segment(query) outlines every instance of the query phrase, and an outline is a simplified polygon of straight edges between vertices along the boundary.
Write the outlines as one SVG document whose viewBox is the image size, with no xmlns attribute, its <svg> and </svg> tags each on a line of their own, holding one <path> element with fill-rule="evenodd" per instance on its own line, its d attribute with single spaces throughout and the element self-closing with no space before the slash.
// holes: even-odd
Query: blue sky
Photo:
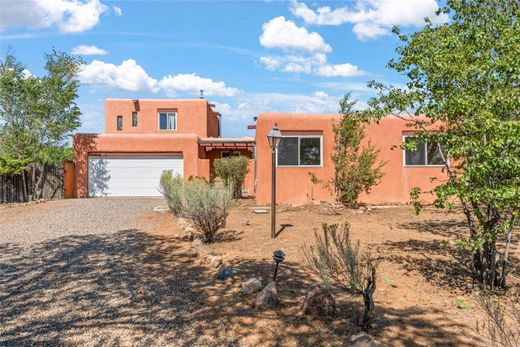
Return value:
<svg viewBox="0 0 520 347">
<path fill-rule="evenodd" d="M 223 115 L 223 136 L 251 136 L 246 127 L 259 112 L 287 111 L 306 112 L 337 112 L 339 99 L 346 91 L 352 91 L 361 108 L 372 93 L 366 86 L 366 82 L 373 79 L 394 84 L 404 84 L 404 78 L 387 69 L 385 64 L 393 56 L 398 43 L 389 31 L 394 24 L 409 32 L 420 28 L 425 16 L 433 18 L 438 5 L 435 0 L 359 0 L 326 2 L 292 1 L 116 1 L 94 0 L 0 0 L 0 49 L 3 57 L 9 48 L 33 75 L 43 74 L 44 54 L 53 48 L 81 56 L 85 62 L 80 74 L 81 84 L 78 103 L 83 112 L 81 132 L 102 132 L 104 125 L 104 98 L 198 98 L 199 89 L 204 89 L 205 95 Z M 439 22 L 448 20 L 442 17 L 433 19 Z"/>
</svg>

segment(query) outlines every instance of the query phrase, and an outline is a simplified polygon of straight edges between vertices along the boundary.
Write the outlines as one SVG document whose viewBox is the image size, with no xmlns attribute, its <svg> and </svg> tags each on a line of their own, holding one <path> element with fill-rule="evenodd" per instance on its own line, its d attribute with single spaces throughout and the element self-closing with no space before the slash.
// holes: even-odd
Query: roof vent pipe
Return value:
<svg viewBox="0 0 520 347">
<path fill-rule="evenodd" d="M 200 99 L 204 99 L 203 90 L 204 89 L 200 89 Z"/>
</svg>

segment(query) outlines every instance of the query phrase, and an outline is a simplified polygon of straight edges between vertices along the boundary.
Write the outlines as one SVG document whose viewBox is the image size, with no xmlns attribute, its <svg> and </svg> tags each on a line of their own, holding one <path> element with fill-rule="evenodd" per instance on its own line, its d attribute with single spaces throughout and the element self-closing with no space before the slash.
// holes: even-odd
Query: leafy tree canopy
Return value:
<svg viewBox="0 0 520 347">
<path fill-rule="evenodd" d="M 413 149 L 418 142 L 440 143 L 448 181 L 439 185 L 433 192 L 436 206 L 452 208 L 456 205 L 461 205 L 466 215 L 470 231 L 470 237 L 462 243 L 473 251 L 475 269 L 480 280 L 490 288 L 505 287 L 508 268 L 508 256 L 512 233 L 518 223 L 520 208 L 520 30 L 518 22 L 520 4 L 519 0 L 447 0 L 447 6 L 439 11 L 450 14 L 450 23 L 435 26 L 428 19 L 423 29 L 410 35 L 402 34 L 397 27 L 393 29 L 403 44 L 397 50 L 398 57 L 388 62 L 388 67 L 408 77 L 406 88 L 398 88 L 375 82 L 368 84 L 378 91 L 378 96 L 372 99 L 366 112 L 380 118 L 390 114 L 406 119 L 411 119 L 420 132 L 411 143 L 402 146 L 406 149 Z M 420 210 L 422 192 L 417 188 L 412 191 L 416 208 Z M 430 126 L 435 122 L 443 125 L 439 131 L 432 131 Z M 502 242 L 506 245 L 500 255 L 496 246 L 497 242 Z M 415 118 L 410 115 L 425 115 L 426 119 Z"/>
</svg>

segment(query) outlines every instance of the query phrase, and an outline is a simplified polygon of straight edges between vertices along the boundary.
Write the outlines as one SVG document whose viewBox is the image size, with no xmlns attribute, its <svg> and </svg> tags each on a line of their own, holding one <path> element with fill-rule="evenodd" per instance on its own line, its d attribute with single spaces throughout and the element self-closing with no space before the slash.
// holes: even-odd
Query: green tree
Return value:
<svg viewBox="0 0 520 347">
<path fill-rule="evenodd" d="M 336 192 L 338 200 L 345 205 L 356 205 L 359 195 L 362 191 L 369 192 L 370 188 L 378 183 L 383 176 L 382 168 L 385 162 L 377 162 L 378 152 L 370 143 L 362 146 L 362 142 L 366 135 L 363 118 L 356 113 L 353 108 L 357 102 L 351 99 L 351 93 L 347 93 L 340 101 L 340 112 L 343 116 L 339 124 L 334 126 L 335 142 L 335 150 L 331 156 L 335 166 L 335 175 L 332 182 Z"/>
<path fill-rule="evenodd" d="M 236 200 L 242 197 L 242 187 L 246 176 L 249 171 L 249 159 L 245 156 L 239 156 L 237 157 L 232 157 L 217 159 L 214 161 L 215 175 L 221 178 L 225 186 L 233 188 L 233 195 Z"/>
<path fill-rule="evenodd" d="M 450 23 L 435 26 L 427 19 L 423 29 L 410 35 L 402 34 L 397 27 L 393 29 L 403 44 L 397 50 L 398 57 L 387 65 L 409 79 L 404 89 L 373 82 L 368 84 L 378 90 L 378 96 L 372 99 L 365 113 L 381 117 L 390 114 L 412 121 L 420 132 L 412 141 L 403 145 L 403 149 L 414 149 L 418 142 L 439 143 L 447 181 L 434 188 L 435 207 L 451 209 L 461 204 L 469 229 L 469 237 L 464 239 L 462 244 L 473 251 L 473 265 L 480 282 L 489 288 L 506 287 L 512 234 L 518 225 L 520 198 L 520 30 L 518 22 L 520 4 L 518 0 L 503 1 L 485 0 L 447 0 L 447 6 L 438 12 L 450 14 Z M 414 188 L 411 193 L 417 213 L 422 206 L 420 189 Z M 436 131 L 431 130 L 434 123 L 438 126 Z M 418 118 L 411 115 L 424 115 L 426 118 Z"/>
<path fill-rule="evenodd" d="M 75 102 L 79 85 L 77 74 L 80 67 L 81 61 L 66 54 L 54 51 L 45 56 L 46 60 L 45 68 L 48 72 L 44 77 L 38 77 L 27 74 L 23 66 L 13 55 L 9 54 L 0 64 L 0 172 L 4 174 L 17 175 L 29 169 L 30 173 L 30 183 L 33 192 L 32 198 L 40 198 L 44 182 L 46 176 L 45 171 L 46 165 L 61 162 L 67 155 L 66 145 L 70 135 L 80 124 L 79 117 L 81 113 Z"/>
</svg>

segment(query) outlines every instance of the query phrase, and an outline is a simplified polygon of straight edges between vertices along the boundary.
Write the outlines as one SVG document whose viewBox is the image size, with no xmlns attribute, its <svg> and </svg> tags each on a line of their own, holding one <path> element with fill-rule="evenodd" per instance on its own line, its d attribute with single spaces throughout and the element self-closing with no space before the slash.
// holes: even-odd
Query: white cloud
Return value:
<svg viewBox="0 0 520 347">
<path fill-rule="evenodd" d="M 327 77 L 348 77 L 359 76 L 365 74 L 357 66 L 349 63 L 339 64 L 329 64 L 327 61 L 327 56 L 321 53 L 306 56 L 300 55 L 286 55 L 274 57 L 272 56 L 265 56 L 260 58 L 259 62 L 269 70 L 279 70 L 284 72 L 313 74 L 315 75 Z"/>
<path fill-rule="evenodd" d="M 109 88 L 135 92 L 153 92 L 151 93 L 163 92 L 169 97 L 174 97 L 177 92 L 198 95 L 200 89 L 204 90 L 204 94 L 209 96 L 213 95 L 220 96 L 233 96 L 240 92 L 238 89 L 227 86 L 223 81 L 213 81 L 212 79 L 199 76 L 195 73 L 187 74 L 167 75 L 158 80 L 152 77 L 133 59 L 128 59 L 117 65 L 96 60 L 82 67 L 79 76 L 81 82 L 88 85 L 104 86 Z"/>
<path fill-rule="evenodd" d="M 159 83 L 159 86 L 168 96 L 173 97 L 178 91 L 190 93 L 194 94 L 198 94 L 201 89 L 203 90 L 205 95 L 232 96 L 236 95 L 238 93 L 238 89 L 230 87 L 227 87 L 225 83 L 221 81 L 216 82 L 209 78 L 204 78 L 193 73 L 191 74 L 185 74 L 169 75 L 162 78 Z"/>
<path fill-rule="evenodd" d="M 349 63 L 343 64 L 332 64 L 334 65 L 326 64 L 318 67 L 314 70 L 316 75 L 328 77 L 332 77 L 336 76 L 347 77 L 358 76 L 363 74 L 358 68 L 358 67 Z"/>
<path fill-rule="evenodd" d="M 42 28 L 47 28 L 56 25 L 61 32 L 70 33 L 87 31 L 95 26 L 99 23 L 100 16 L 108 10 L 108 7 L 97 0 L 27 0 L 23 1 L 15 0 L 2 0 L 2 11 L 0 11 L 0 30 L 5 30 L 17 27 Z"/>
<path fill-rule="evenodd" d="M 121 16 L 122 14 L 122 10 L 119 6 L 113 5 L 112 7 L 113 11 L 116 16 Z"/>
<path fill-rule="evenodd" d="M 293 21 L 287 20 L 282 16 L 271 19 L 269 22 L 263 24 L 263 32 L 259 39 L 261 45 L 267 48 L 279 48 L 285 50 L 296 50 L 312 52 L 330 52 L 332 49 L 317 32 L 308 32 L 305 28 L 297 26 Z"/>
<path fill-rule="evenodd" d="M 83 56 L 92 55 L 106 55 L 108 52 L 105 50 L 93 45 L 80 45 L 75 47 L 74 47 L 71 52 L 74 55 L 85 55 Z"/>
<path fill-rule="evenodd" d="M 294 0 L 290 0 L 290 10 L 292 14 L 303 19 L 307 24 L 316 25 L 340 25 L 348 23 L 354 24 L 353 30 L 357 37 L 363 40 L 379 37 L 388 33 L 390 28 L 395 25 L 419 27 L 424 25 L 424 18 L 428 17 L 435 23 L 442 23 L 450 20 L 445 13 L 437 17 L 435 13 L 439 6 L 436 0 L 357 0 L 355 4 L 352 8 L 346 6 L 333 9 L 329 6 L 319 7 L 315 9 L 309 8 L 305 3 Z"/>
<path fill-rule="evenodd" d="M 22 72 L 23 78 L 26 79 L 30 77 L 35 76 L 27 69 L 23 69 Z"/>
<path fill-rule="evenodd" d="M 92 85 L 105 86 L 111 88 L 129 91 L 154 92 L 159 92 L 158 81 L 149 76 L 145 70 L 132 59 L 128 59 L 123 61 L 120 65 L 116 65 L 96 60 L 94 60 L 89 64 L 83 66 L 79 74 L 81 82 L 85 84 Z"/>
</svg>

